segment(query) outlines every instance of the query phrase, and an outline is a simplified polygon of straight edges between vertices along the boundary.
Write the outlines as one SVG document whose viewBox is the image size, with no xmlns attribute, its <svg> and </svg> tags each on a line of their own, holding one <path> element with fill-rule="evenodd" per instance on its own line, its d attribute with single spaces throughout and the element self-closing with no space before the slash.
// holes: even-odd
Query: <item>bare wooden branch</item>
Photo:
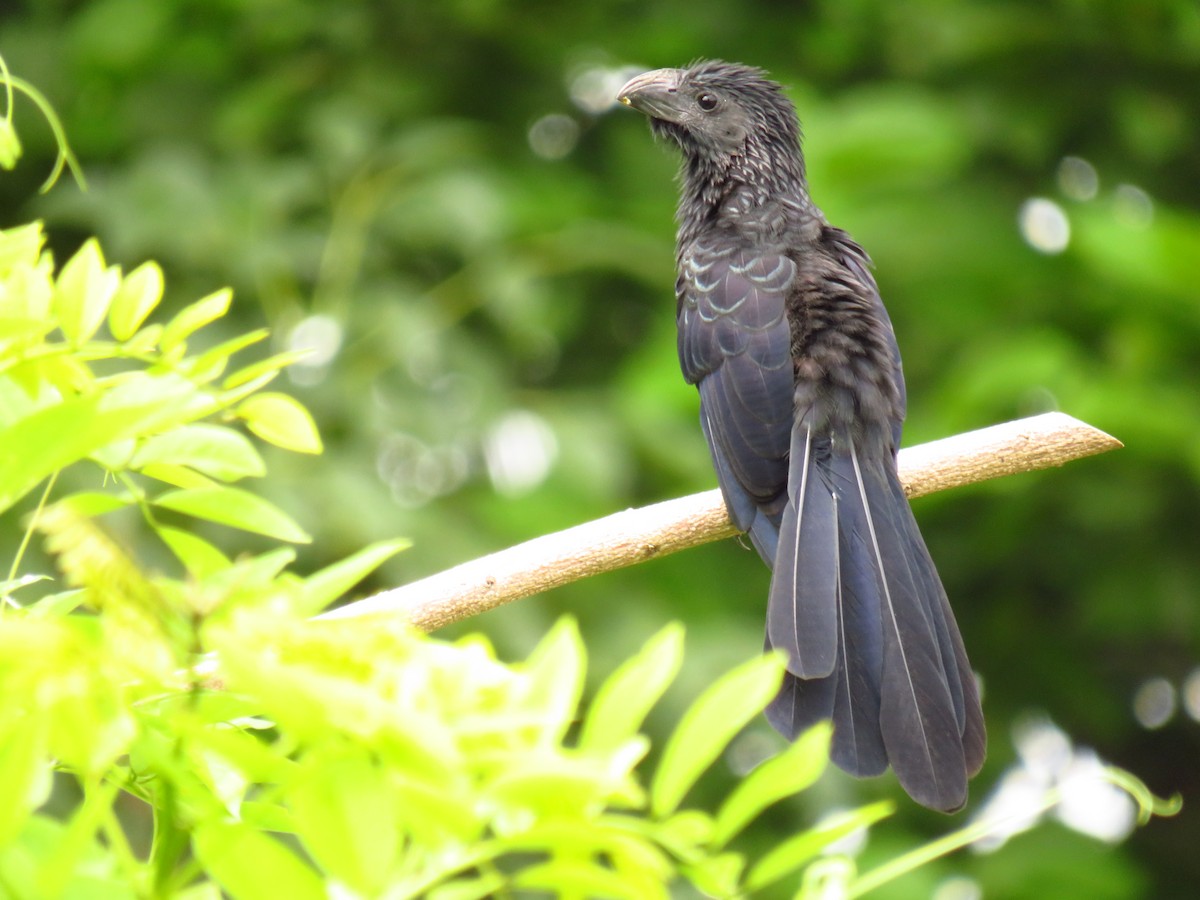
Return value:
<svg viewBox="0 0 1200 900">
<path fill-rule="evenodd" d="M 556 533 L 546 535 L 421 580 L 333 610 L 325 618 L 375 614 L 400 614 L 427 631 L 485 612 L 503 604 L 574 581 L 735 535 L 719 491 L 713 490 L 640 508 L 627 510 Z M 1049 413 L 970 432 L 900 451 L 900 477 L 910 498 L 997 477 L 1054 466 L 1123 446 L 1115 438 L 1063 413 Z"/>
</svg>

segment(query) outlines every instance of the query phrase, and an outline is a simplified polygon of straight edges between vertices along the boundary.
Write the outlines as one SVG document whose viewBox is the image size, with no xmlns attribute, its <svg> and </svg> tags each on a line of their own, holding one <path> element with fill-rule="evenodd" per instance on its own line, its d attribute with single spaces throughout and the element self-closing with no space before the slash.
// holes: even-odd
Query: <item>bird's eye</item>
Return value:
<svg viewBox="0 0 1200 900">
<path fill-rule="evenodd" d="M 697 103 L 701 109 L 707 112 L 715 109 L 718 104 L 718 99 L 715 95 L 706 92 L 699 95 L 697 99 Z"/>
</svg>

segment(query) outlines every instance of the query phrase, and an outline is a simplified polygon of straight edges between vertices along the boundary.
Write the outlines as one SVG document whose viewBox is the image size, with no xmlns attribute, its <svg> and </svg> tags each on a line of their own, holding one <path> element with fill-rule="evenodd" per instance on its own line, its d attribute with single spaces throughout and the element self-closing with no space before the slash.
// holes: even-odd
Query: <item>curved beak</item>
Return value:
<svg viewBox="0 0 1200 900">
<path fill-rule="evenodd" d="M 653 118 L 669 121 L 678 121 L 680 112 L 678 90 L 684 70 L 667 68 L 650 71 L 636 76 L 625 84 L 618 93 L 618 101 Z"/>
</svg>

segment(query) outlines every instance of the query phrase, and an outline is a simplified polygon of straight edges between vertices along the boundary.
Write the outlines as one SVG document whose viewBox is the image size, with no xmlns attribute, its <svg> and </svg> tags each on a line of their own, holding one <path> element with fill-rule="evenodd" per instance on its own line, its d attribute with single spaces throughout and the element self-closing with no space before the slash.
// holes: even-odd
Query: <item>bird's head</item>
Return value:
<svg viewBox="0 0 1200 900">
<path fill-rule="evenodd" d="M 739 64 L 705 60 L 684 69 L 659 69 L 635 76 L 618 93 L 618 101 L 649 116 L 655 134 L 674 139 L 692 161 L 726 167 L 736 158 L 755 157 L 774 164 L 799 158 L 799 127 L 794 108 L 778 84 L 768 79 L 763 70 Z"/>
</svg>

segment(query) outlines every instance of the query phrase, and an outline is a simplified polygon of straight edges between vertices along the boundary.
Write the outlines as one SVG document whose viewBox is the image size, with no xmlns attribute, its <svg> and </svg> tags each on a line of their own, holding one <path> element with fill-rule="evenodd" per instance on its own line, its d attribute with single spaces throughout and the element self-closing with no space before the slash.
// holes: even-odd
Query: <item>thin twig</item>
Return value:
<svg viewBox="0 0 1200 900">
<path fill-rule="evenodd" d="M 422 630 L 431 630 L 470 617 L 520 598 L 599 574 L 735 535 L 719 491 L 714 490 L 636 509 L 632 509 L 539 538 L 328 612 L 326 618 L 377 614 L 401 614 Z M 899 455 L 900 477 L 910 498 L 997 477 L 1054 466 L 1123 446 L 1115 438 L 1063 413 L 1049 413 L 962 434 L 904 450 Z"/>
</svg>

